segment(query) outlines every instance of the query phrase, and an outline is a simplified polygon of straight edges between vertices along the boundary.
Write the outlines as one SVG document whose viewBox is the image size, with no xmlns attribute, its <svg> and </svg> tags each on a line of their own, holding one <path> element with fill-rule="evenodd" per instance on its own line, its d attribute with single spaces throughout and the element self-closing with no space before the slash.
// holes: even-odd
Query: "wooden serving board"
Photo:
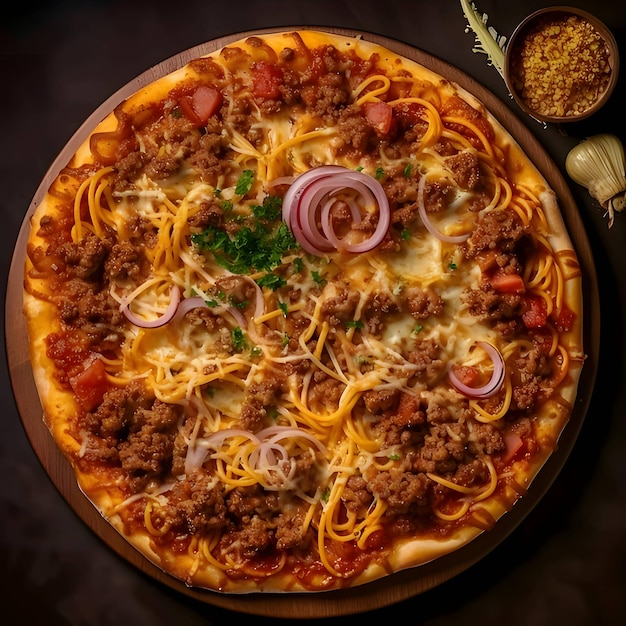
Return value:
<svg viewBox="0 0 626 626">
<path fill-rule="evenodd" d="M 455 553 L 422 566 L 404 571 L 354 589 L 305 594 L 264 594 L 232 595 L 190 588 L 165 573 L 146 559 L 123 539 L 100 515 L 78 488 L 71 467 L 59 450 L 44 423 L 30 364 L 25 320 L 22 313 L 23 269 L 31 216 L 57 174 L 100 121 L 122 101 L 145 85 L 181 67 L 191 60 L 251 35 L 301 29 L 306 27 L 283 27 L 239 33 L 216 39 L 185 51 L 153 67 L 126 85 L 107 100 L 83 123 L 52 164 L 37 190 L 22 224 L 14 252 L 8 280 L 5 315 L 7 352 L 10 376 L 19 413 L 31 445 L 52 481 L 75 512 L 111 549 L 154 579 L 181 593 L 212 605 L 245 613 L 277 617 L 319 618 L 360 613 L 390 605 L 429 590 L 469 568 L 497 546 L 512 532 L 543 496 L 559 473 L 573 446 L 585 416 L 594 385 L 599 353 L 599 300 L 592 252 L 572 195 L 560 171 L 538 141 L 506 105 L 476 81 L 453 66 L 423 51 L 392 39 L 355 30 L 338 28 L 313 28 L 350 37 L 359 36 L 418 62 L 459 85 L 478 98 L 514 137 L 557 193 L 569 232 L 578 254 L 583 274 L 586 309 L 584 313 L 586 360 L 579 386 L 579 398 L 570 421 L 559 441 L 559 447 L 532 484 L 527 495 L 489 531 Z"/>
</svg>

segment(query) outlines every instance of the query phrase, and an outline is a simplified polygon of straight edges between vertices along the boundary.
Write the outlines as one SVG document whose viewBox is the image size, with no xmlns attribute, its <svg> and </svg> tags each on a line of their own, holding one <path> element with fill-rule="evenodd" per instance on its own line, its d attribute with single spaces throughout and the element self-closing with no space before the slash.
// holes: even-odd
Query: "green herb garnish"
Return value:
<svg viewBox="0 0 626 626">
<path fill-rule="evenodd" d="M 263 205 L 252 206 L 252 212 L 255 217 L 260 220 L 273 221 L 280 219 L 282 214 L 282 199 L 277 196 L 266 196 L 263 201 Z"/>
<path fill-rule="evenodd" d="M 218 264 L 236 274 L 246 274 L 263 271 L 270 272 L 282 263 L 282 257 L 289 251 L 297 248 L 298 244 L 284 221 L 272 228 L 257 221 L 251 226 L 245 225 L 232 234 L 220 228 L 210 226 L 200 233 L 192 234 L 191 240 L 202 252 L 211 252 Z"/>
<path fill-rule="evenodd" d="M 233 347 L 236 351 L 241 352 L 247 347 L 247 343 L 242 329 L 240 327 L 236 327 L 231 330 L 231 339 Z"/>
<path fill-rule="evenodd" d="M 244 170 L 237 181 L 235 189 L 235 193 L 240 196 L 244 196 L 251 189 L 254 179 L 254 170 Z"/>
<path fill-rule="evenodd" d="M 347 321 L 345 325 L 347 329 L 353 328 L 357 329 L 361 329 L 365 326 L 361 320 L 349 320 L 351 321 Z"/>
<path fill-rule="evenodd" d="M 246 308 L 248 306 L 249 302 L 248 300 L 244 300 L 240 301 L 235 300 L 233 296 L 229 296 L 229 302 L 230 304 L 233 308 L 242 309 Z"/>
<path fill-rule="evenodd" d="M 312 271 L 312 277 L 315 283 L 319 286 L 323 286 L 327 283 L 326 279 L 322 277 L 318 271 Z"/>
<path fill-rule="evenodd" d="M 286 284 L 288 282 L 282 277 L 272 273 L 269 273 L 256 280 L 257 284 L 261 287 L 266 287 L 271 290 L 275 291 Z"/>
</svg>

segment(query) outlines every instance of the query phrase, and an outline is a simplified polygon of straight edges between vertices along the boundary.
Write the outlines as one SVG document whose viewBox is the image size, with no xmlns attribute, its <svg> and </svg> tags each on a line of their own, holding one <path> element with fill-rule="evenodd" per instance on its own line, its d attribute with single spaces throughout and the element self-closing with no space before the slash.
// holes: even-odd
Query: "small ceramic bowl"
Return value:
<svg viewBox="0 0 626 626">
<path fill-rule="evenodd" d="M 619 67 L 619 52 L 614 36 L 605 24 L 587 12 L 573 7 L 555 6 L 536 11 L 523 20 L 514 31 L 510 38 L 506 49 L 504 75 L 510 94 L 524 111 L 539 121 L 561 123 L 581 120 L 597 112 L 608 100 L 617 82 Z"/>
</svg>

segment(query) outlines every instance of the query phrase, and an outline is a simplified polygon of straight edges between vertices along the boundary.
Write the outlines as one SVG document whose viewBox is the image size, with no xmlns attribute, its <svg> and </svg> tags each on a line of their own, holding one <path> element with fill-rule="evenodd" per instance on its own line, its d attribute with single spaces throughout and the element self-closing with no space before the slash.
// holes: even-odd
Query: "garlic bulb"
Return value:
<svg viewBox="0 0 626 626">
<path fill-rule="evenodd" d="M 567 173 L 573 180 L 586 188 L 594 199 L 598 200 L 607 211 L 609 219 L 609 228 L 612 226 L 615 212 L 622 211 L 626 205 L 626 164 L 624 150 L 622 143 L 614 134 L 599 134 L 588 138 L 577 145 L 567 155 L 565 164 Z"/>
</svg>

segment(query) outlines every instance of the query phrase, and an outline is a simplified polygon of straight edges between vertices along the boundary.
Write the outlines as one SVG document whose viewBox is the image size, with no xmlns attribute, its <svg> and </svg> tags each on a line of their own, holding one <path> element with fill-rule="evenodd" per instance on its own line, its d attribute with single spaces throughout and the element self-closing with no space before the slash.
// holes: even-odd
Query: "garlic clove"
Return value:
<svg viewBox="0 0 626 626">
<path fill-rule="evenodd" d="M 609 212 L 609 226 L 612 225 L 614 212 L 623 210 L 626 203 L 624 196 L 626 192 L 626 162 L 623 146 L 619 138 L 614 135 L 606 133 L 589 137 L 574 147 L 567 155 L 565 164 L 567 173 L 573 180 L 587 189 L 592 197 L 597 200 Z"/>
</svg>

